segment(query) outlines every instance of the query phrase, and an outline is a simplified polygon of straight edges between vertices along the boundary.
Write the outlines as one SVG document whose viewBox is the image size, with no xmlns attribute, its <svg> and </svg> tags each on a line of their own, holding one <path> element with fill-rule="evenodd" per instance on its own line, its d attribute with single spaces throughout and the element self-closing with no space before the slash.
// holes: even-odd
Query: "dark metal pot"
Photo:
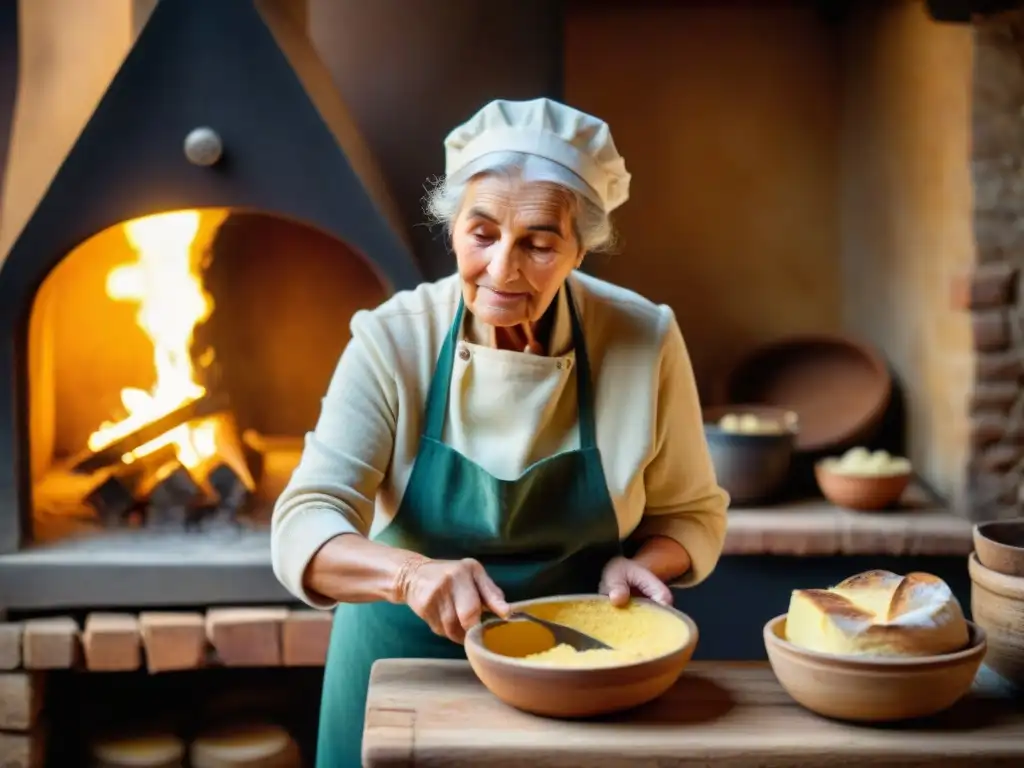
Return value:
<svg viewBox="0 0 1024 768">
<path fill-rule="evenodd" d="M 750 414 L 763 419 L 771 419 L 785 425 L 788 413 L 785 409 L 756 405 L 733 405 L 704 409 L 705 433 L 719 485 L 729 493 L 733 504 L 737 506 L 769 501 L 782 490 L 788 478 L 795 450 L 796 430 L 789 429 L 776 433 L 747 434 L 727 431 L 717 424 L 727 414 L 743 415 Z"/>
</svg>

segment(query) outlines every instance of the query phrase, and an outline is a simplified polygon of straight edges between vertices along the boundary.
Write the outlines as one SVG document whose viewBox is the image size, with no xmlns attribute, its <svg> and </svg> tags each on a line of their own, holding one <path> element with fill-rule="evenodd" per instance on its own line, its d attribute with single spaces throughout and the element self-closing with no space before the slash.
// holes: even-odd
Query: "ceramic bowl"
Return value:
<svg viewBox="0 0 1024 768">
<path fill-rule="evenodd" d="M 842 336 L 817 334 L 786 337 L 751 350 L 724 378 L 724 391 L 719 394 L 722 402 L 766 404 L 791 410 L 799 415 L 800 429 L 796 442 L 797 453 L 817 453 L 868 442 L 878 431 L 892 398 L 892 379 L 885 361 L 874 348 Z"/>
<path fill-rule="evenodd" d="M 803 649 L 785 640 L 785 614 L 768 621 L 764 629 L 764 639 L 770 663 L 779 683 L 793 699 L 809 710 L 827 717 L 856 722 L 891 722 L 934 715 L 948 708 L 969 691 L 982 662 L 986 649 L 986 632 L 969 621 L 970 645 L 964 650 L 936 656 L 909 658 L 867 658 L 826 654 Z"/>
<path fill-rule="evenodd" d="M 1024 578 L 1024 520 L 1011 520 L 1009 521 L 996 521 L 978 524 L 973 529 L 974 546 L 978 559 L 983 566 L 998 573 Z"/>
<path fill-rule="evenodd" d="M 781 408 L 752 405 L 713 406 L 704 411 L 704 429 L 718 484 L 728 492 L 733 505 L 753 504 L 771 499 L 782 489 L 789 475 L 795 448 L 796 433 L 790 428 L 777 433 L 759 434 L 735 433 L 721 429 L 717 424 L 726 414 L 745 415 L 751 414 L 763 419 L 771 419 L 784 426 L 791 412 Z"/>
<path fill-rule="evenodd" d="M 558 667 L 535 663 L 516 657 L 547 650 L 554 645 L 552 635 L 542 627 L 526 622 L 503 622 L 491 620 L 475 626 L 466 634 L 465 649 L 470 665 L 481 682 L 500 700 L 520 710 L 543 716 L 563 718 L 589 717 L 629 709 L 654 700 L 673 686 L 692 656 L 698 640 L 697 626 L 690 617 L 674 609 L 643 599 L 633 601 L 665 613 L 685 626 L 685 641 L 671 651 L 650 659 L 618 666 Z M 514 610 L 543 612 L 543 606 L 581 601 L 607 601 L 607 597 L 600 595 L 569 595 L 519 602 L 512 605 Z M 497 648 L 514 651 L 517 656 L 496 652 Z"/>
<path fill-rule="evenodd" d="M 910 483 L 912 473 L 908 472 L 894 475 L 876 476 L 855 475 L 839 473 L 829 470 L 828 459 L 815 463 L 815 478 L 822 493 L 826 499 L 837 506 L 856 511 L 877 511 L 894 507 Z"/>
<path fill-rule="evenodd" d="M 972 618 L 988 633 L 988 651 L 985 660 L 986 665 L 1017 686 L 1024 686 L 1024 578 L 999 573 L 985 567 L 979 560 L 976 552 L 969 557 L 969 572 L 972 583 L 971 604 Z"/>
</svg>

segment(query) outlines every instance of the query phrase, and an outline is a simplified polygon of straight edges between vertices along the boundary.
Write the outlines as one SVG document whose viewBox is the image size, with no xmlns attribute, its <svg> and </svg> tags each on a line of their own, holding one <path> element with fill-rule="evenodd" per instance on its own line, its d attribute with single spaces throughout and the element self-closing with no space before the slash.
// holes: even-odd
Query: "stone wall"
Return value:
<svg viewBox="0 0 1024 768">
<path fill-rule="evenodd" d="M 1019 273 L 1024 261 L 1024 13 L 1018 11 L 976 20 L 972 113 L 972 170 L 974 190 L 975 268 L 954 281 L 952 296 L 954 306 L 971 313 L 975 354 L 974 388 L 968 405 L 971 415 L 971 447 L 968 466 L 968 514 L 976 520 L 1019 517 L 1024 506 L 1024 306 L 1019 303 Z"/>
<path fill-rule="evenodd" d="M 966 509 L 970 422 L 966 405 L 974 382 L 974 353 L 970 317 L 949 304 L 950 281 L 973 268 L 975 247 L 972 222 L 971 123 L 974 31 L 969 24 L 935 23 L 919 0 L 856 3 L 843 28 L 843 119 L 840 146 L 841 254 L 844 331 L 874 346 L 886 357 L 897 381 L 903 406 L 905 450 L 921 480 L 958 512 Z"/>
</svg>

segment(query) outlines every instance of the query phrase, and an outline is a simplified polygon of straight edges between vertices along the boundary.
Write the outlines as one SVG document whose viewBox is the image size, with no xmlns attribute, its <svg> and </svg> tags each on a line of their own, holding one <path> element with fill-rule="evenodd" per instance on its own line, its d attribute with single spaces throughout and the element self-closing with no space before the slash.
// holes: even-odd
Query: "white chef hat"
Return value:
<svg viewBox="0 0 1024 768">
<path fill-rule="evenodd" d="M 581 182 L 576 190 L 608 213 L 628 200 L 630 176 L 615 146 L 607 123 L 600 119 L 550 99 L 542 98 L 528 101 L 495 100 L 485 106 L 466 122 L 452 131 L 445 140 L 446 176 L 452 178 L 469 177 L 486 166 L 485 156 L 497 152 L 517 152 L 547 159 L 570 170 Z"/>
</svg>

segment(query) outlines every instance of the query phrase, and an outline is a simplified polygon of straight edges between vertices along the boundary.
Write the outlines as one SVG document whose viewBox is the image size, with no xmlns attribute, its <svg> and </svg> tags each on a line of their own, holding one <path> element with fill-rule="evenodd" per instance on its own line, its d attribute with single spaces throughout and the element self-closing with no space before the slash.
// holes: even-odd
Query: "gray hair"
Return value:
<svg viewBox="0 0 1024 768">
<path fill-rule="evenodd" d="M 616 244 L 615 232 L 609 217 L 602 207 L 592 199 L 596 195 L 585 181 L 566 167 L 545 158 L 520 152 L 507 151 L 486 154 L 455 175 L 435 180 L 425 196 L 425 212 L 431 224 L 442 226 L 450 239 L 456 218 L 461 210 L 468 184 L 475 178 L 485 175 L 503 175 L 520 178 L 527 182 L 540 182 L 552 184 L 564 190 L 574 202 L 573 230 L 585 253 L 608 252 Z"/>
</svg>

